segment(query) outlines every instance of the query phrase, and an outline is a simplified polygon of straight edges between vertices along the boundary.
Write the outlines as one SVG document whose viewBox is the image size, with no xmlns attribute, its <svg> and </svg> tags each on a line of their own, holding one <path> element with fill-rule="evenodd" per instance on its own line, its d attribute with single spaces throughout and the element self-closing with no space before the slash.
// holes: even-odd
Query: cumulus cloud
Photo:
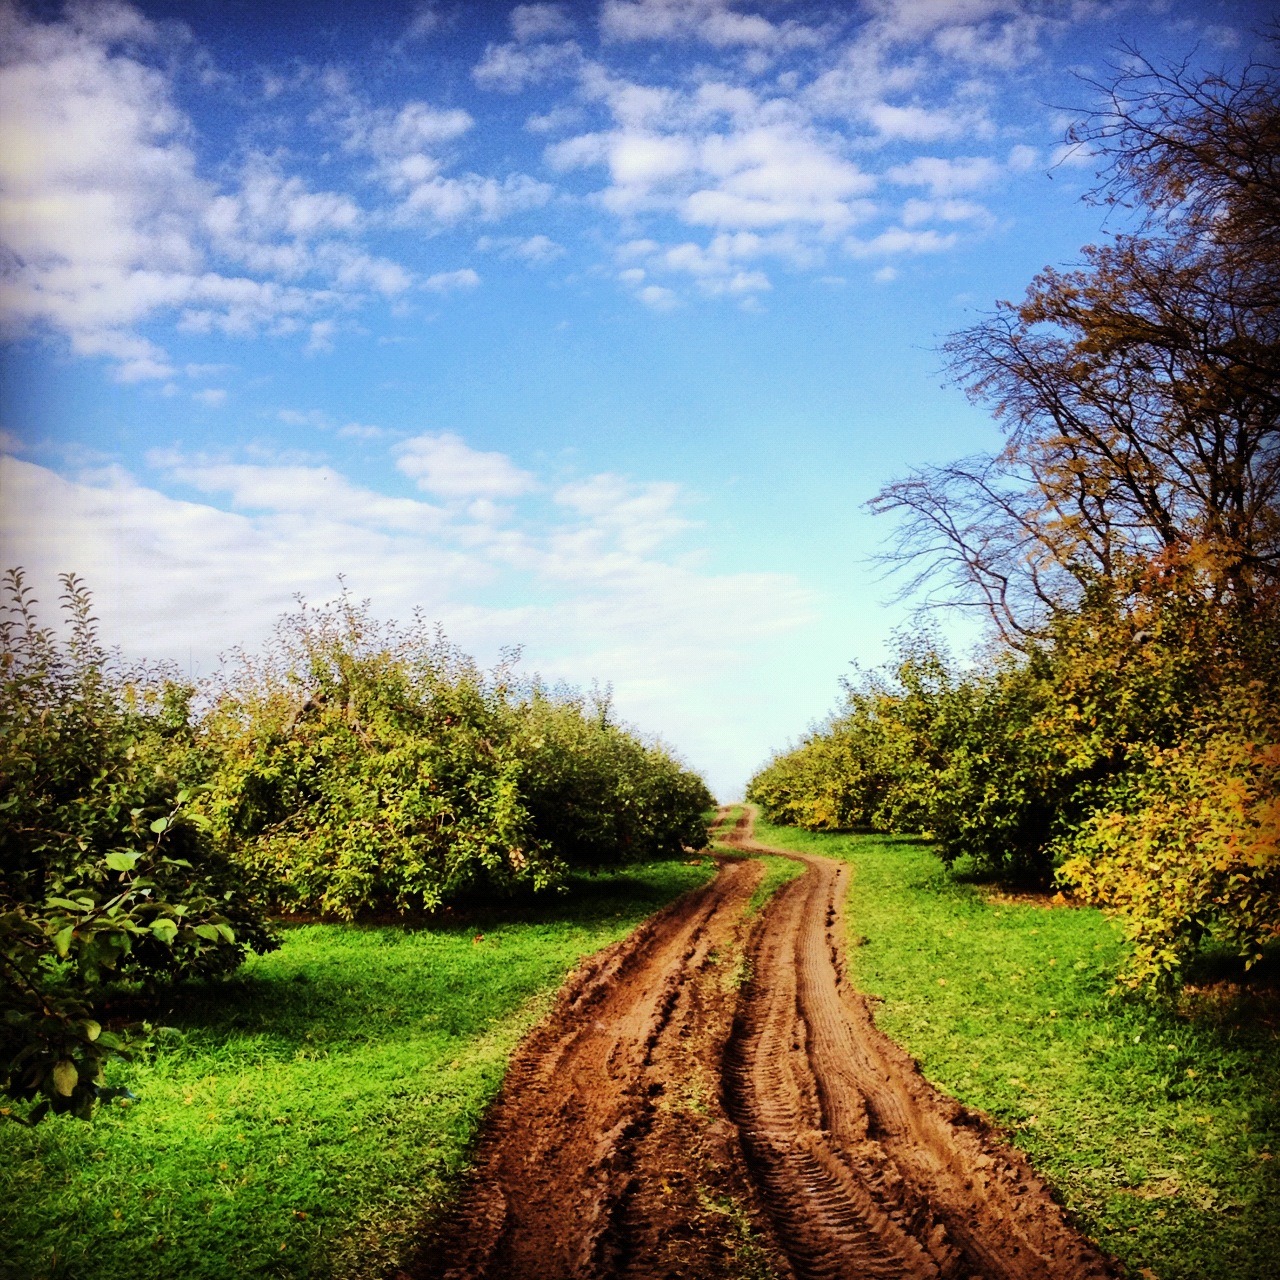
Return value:
<svg viewBox="0 0 1280 1280">
<path fill-rule="evenodd" d="M 766 254 L 783 255 L 787 249 L 778 243 L 779 237 L 766 237 L 749 232 L 719 233 L 707 246 L 691 241 L 665 246 L 651 240 L 630 241 L 619 248 L 616 259 L 624 267 L 618 278 L 631 287 L 642 300 L 663 310 L 677 299 L 672 289 L 651 283 L 650 275 L 690 278 L 701 295 L 712 297 L 730 296 L 745 299 L 773 288 L 765 271 L 749 265 Z M 644 266 L 624 265 L 643 262 Z"/>
<path fill-rule="evenodd" d="M 1022 65 L 1041 55 L 1043 38 L 1052 30 L 1060 28 L 1064 19 L 1026 5 L 1022 0 L 868 0 L 875 17 L 873 35 L 884 43 L 905 44 L 927 42 L 940 54 L 979 66 L 1009 69 Z"/>
<path fill-rule="evenodd" d="M 915 256 L 943 252 L 955 246 L 957 239 L 955 233 L 943 234 L 933 229 L 915 230 L 904 227 L 891 227 L 868 239 L 850 238 L 844 242 L 845 251 L 855 258 L 869 258 L 885 256 Z"/>
<path fill-rule="evenodd" d="M 453 291 L 477 288 L 482 279 L 473 268 L 464 268 L 456 270 L 436 273 L 427 278 L 423 283 L 423 288 L 438 293 L 447 293 Z"/>
<path fill-rule="evenodd" d="M 926 186 L 934 197 L 948 197 L 983 189 L 988 189 L 1001 177 L 1001 167 L 992 159 L 985 157 L 960 157 L 951 159 L 932 156 L 918 156 L 908 163 L 890 168 L 886 176 L 898 184 Z"/>
<path fill-rule="evenodd" d="M 235 463 L 206 456 L 157 453 L 151 456 L 151 463 L 170 481 L 209 496 L 222 496 L 234 509 L 303 515 L 323 510 L 329 519 L 366 528 L 426 532 L 442 528 L 443 514 L 438 508 L 416 500 L 390 497 L 354 484 L 330 467 L 318 466 Z"/>
<path fill-rule="evenodd" d="M 544 38 L 569 34 L 574 28 L 574 24 L 563 5 L 551 3 L 531 3 L 516 5 L 508 17 L 513 37 L 517 42 L 527 42 Z"/>
<path fill-rule="evenodd" d="M 175 87 L 184 59 L 213 73 L 207 58 L 179 27 L 158 27 L 124 4 L 71 5 L 62 19 L 41 22 L 8 5 L 2 12 L 4 53 L 0 68 L 0 233 L 9 266 L 0 285 L 0 321 L 7 336 L 44 332 L 62 335 L 77 354 L 113 361 L 120 380 L 171 379 L 176 369 L 160 340 L 140 328 L 162 316 L 184 332 L 239 337 L 298 334 L 311 352 L 329 350 L 340 327 L 334 316 L 373 298 L 396 299 L 415 285 L 415 272 L 363 243 L 387 219 L 447 228 L 471 217 L 485 223 L 546 203 L 552 188 L 526 175 L 492 176 L 451 170 L 450 149 L 473 130 L 474 120 L 466 110 L 414 100 L 395 107 L 367 106 L 338 71 L 299 71 L 270 90 L 276 98 L 309 85 L 325 93 L 325 105 L 312 114 L 312 127 L 335 131 L 350 157 L 369 157 L 372 177 L 392 199 L 392 207 L 370 209 L 346 189 L 321 186 L 287 167 L 286 152 L 249 151 L 238 163 L 205 170 L 197 159 L 192 124 L 180 105 Z M 523 24 L 547 28 L 553 16 L 534 5 Z"/>
<path fill-rule="evenodd" d="M 975 224 L 989 224 L 992 220 L 990 212 L 985 206 L 973 201 L 959 199 L 925 200 L 912 198 L 904 203 L 901 218 L 903 226 L 912 227 L 933 221 L 954 222 L 967 222 Z"/>
<path fill-rule="evenodd" d="M 758 14 L 740 13 L 723 0 L 606 0 L 601 8 L 599 22 L 602 38 L 607 41 L 626 42 L 694 39 L 719 48 L 740 47 L 771 50 L 781 48 L 810 48 L 821 42 L 821 32 L 794 20 L 776 23 Z"/>
<path fill-rule="evenodd" d="M 677 534 L 693 527 L 693 523 L 678 513 L 677 508 L 682 496 L 681 487 L 672 481 L 637 484 L 615 474 L 605 473 L 561 486 L 554 494 L 555 502 L 586 520 L 592 538 L 599 539 L 606 531 L 614 535 L 624 552 L 647 553 Z M 567 535 L 571 539 L 579 536 L 576 531 Z"/>
<path fill-rule="evenodd" d="M 479 252 L 495 252 L 508 259 L 516 259 L 533 266 L 543 266 L 564 256 L 566 252 L 565 248 L 543 233 L 525 237 L 481 237 L 475 245 Z"/>
<path fill-rule="evenodd" d="M 479 62 L 473 69 L 472 77 L 479 88 L 508 94 L 517 94 L 529 87 L 557 77 L 572 74 L 582 63 L 582 52 L 577 42 L 571 41 L 526 45 L 516 43 L 490 44 Z"/>
<path fill-rule="evenodd" d="M 518 468 L 505 454 L 473 450 L 456 433 L 418 435 L 397 447 L 396 467 L 404 474 L 414 480 L 421 489 L 447 499 L 479 498 L 484 499 L 514 498 L 531 491 L 535 484 L 533 475 Z"/>
<path fill-rule="evenodd" d="M 614 118 L 615 128 L 571 136 L 547 147 L 546 160 L 555 170 L 605 168 L 611 181 L 596 197 L 605 208 L 623 218 L 649 212 L 672 212 L 689 225 L 727 231 L 805 225 L 830 235 L 846 229 L 866 213 L 862 198 L 875 188 L 875 179 L 842 153 L 839 140 L 822 136 L 782 105 L 758 99 L 745 89 L 704 81 L 693 94 L 653 88 L 602 75 L 588 87 Z"/>
<path fill-rule="evenodd" d="M 211 192 L 197 175 L 187 121 L 174 103 L 164 74 L 111 48 L 120 38 L 147 43 L 160 39 L 157 30 L 133 11 L 117 6 L 72 9 L 67 22 L 46 25 L 6 11 L 4 64 L 0 69 L 0 236 L 20 266 L 0 284 L 0 303 L 9 332 L 41 323 L 68 335 L 78 353 L 115 357 L 128 377 L 167 376 L 171 372 L 161 352 L 129 332 L 138 319 L 190 291 L 202 258 L 192 228 Z"/>
</svg>

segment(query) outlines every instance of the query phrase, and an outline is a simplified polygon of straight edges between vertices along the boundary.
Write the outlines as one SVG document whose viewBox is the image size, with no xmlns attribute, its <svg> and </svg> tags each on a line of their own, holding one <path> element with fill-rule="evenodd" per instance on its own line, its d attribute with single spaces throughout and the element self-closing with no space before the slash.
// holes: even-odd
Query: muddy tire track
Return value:
<svg viewBox="0 0 1280 1280">
<path fill-rule="evenodd" d="M 763 870 L 758 862 L 722 856 L 716 879 L 660 912 L 627 939 L 589 959 L 565 985 L 550 1016 L 522 1043 L 487 1121 L 469 1186 L 448 1219 L 432 1226 L 404 1280 L 590 1280 L 774 1276 L 784 1280 L 866 1277 L 870 1280 L 1098 1280 L 1116 1274 L 1110 1261 L 1070 1226 L 1036 1174 L 981 1120 L 929 1087 L 910 1058 L 875 1028 L 867 1003 L 845 980 L 843 908 L 850 873 L 846 863 L 770 849 L 753 841 L 750 809 L 730 826 L 725 808 L 712 828 L 717 839 L 743 852 L 783 853 L 806 864 L 806 873 L 781 888 L 754 922 L 743 917 Z"/>
<path fill-rule="evenodd" d="M 777 891 L 753 937 L 749 953 L 754 977 L 742 997 L 726 1057 L 725 1085 L 729 1113 L 738 1125 L 747 1161 L 797 1275 L 805 1280 L 832 1277 L 1046 1280 L 1112 1276 L 1113 1264 L 1067 1223 L 1061 1209 L 1021 1154 L 1000 1141 L 986 1123 L 928 1085 L 910 1057 L 876 1028 L 866 1000 L 845 980 L 844 904 L 850 872 L 848 864 L 816 856 L 799 856 L 808 871 Z M 745 851 L 782 853 L 753 841 L 741 827 L 728 837 Z"/>
<path fill-rule="evenodd" d="M 733 963 L 744 951 L 743 913 L 762 874 L 760 863 L 726 858 L 714 880 L 658 913 L 627 939 L 593 956 L 563 987 L 553 1011 L 518 1049 L 480 1140 L 472 1182 L 448 1221 L 434 1226 L 406 1274 L 417 1280 L 558 1280 L 583 1277 L 733 1277 L 744 1234 L 769 1236 L 770 1226 L 762 1208 L 742 1209 L 752 1196 L 733 1130 L 719 1101 L 720 1056 L 730 1032 L 738 995 Z M 759 1245 L 773 1271 L 787 1276 L 785 1260 Z"/>
</svg>

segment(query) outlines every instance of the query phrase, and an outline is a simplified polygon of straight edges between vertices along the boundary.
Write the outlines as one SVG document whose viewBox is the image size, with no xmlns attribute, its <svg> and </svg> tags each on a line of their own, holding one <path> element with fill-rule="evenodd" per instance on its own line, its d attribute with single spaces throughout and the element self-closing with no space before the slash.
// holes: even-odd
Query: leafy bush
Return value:
<svg viewBox="0 0 1280 1280">
<path fill-rule="evenodd" d="M 933 837 L 947 863 L 966 856 L 981 873 L 1025 880 L 1044 880 L 1049 875 L 1055 811 L 1071 783 L 1062 744 L 1043 722 L 1044 682 L 1040 663 L 1019 664 L 1001 656 L 985 667 L 959 675 L 928 636 L 904 639 L 900 658 L 888 675 L 874 674 L 846 687 L 845 709 L 796 751 L 778 759 L 752 781 L 748 796 L 762 805 L 771 821 L 792 821 L 813 830 L 862 827 L 885 832 L 913 832 Z"/>
<path fill-rule="evenodd" d="M 265 658 L 240 654 L 224 671 L 206 721 L 206 741 L 219 766 L 204 806 L 220 839 L 282 906 L 349 917 L 369 908 L 430 909 L 465 895 L 547 889 L 560 883 L 569 865 L 599 865 L 666 854 L 705 841 L 699 813 L 710 803 L 704 785 L 667 755 L 608 722 L 607 706 L 590 713 L 580 696 L 518 686 L 510 659 L 489 675 L 418 617 L 409 627 L 373 620 L 367 605 L 344 596 L 331 606 L 299 609 L 281 619 Z"/>
<path fill-rule="evenodd" d="M 1193 950 L 1211 933 L 1250 959 L 1280 928 L 1276 834 L 1276 754 L 1280 740 L 1280 627 L 1265 600 L 1245 617 L 1208 591 L 1194 561 L 1175 548 L 1144 564 L 1134 563 L 1121 581 L 1087 583 L 1079 609 L 1057 615 L 1040 641 L 1000 652 L 958 674 L 926 636 L 907 640 L 892 672 L 848 686 L 843 710 L 795 750 L 777 758 L 753 780 L 749 793 L 771 818 L 816 830 L 859 826 L 931 836 L 948 864 L 964 857 L 978 874 L 1047 884 L 1054 878 L 1121 915 L 1134 947 L 1127 978 L 1137 985 L 1168 989 Z"/>
<path fill-rule="evenodd" d="M 550 883 L 559 871 L 553 854 L 527 843 L 527 816 L 518 794 L 519 761 L 512 750 L 504 714 L 505 671 L 489 679 L 435 631 L 374 622 L 367 608 L 344 597 L 332 607 L 300 610 L 281 619 L 265 657 L 239 653 L 222 675 L 215 701 L 206 719 L 207 740 L 220 765 L 205 805 L 219 838 L 284 906 L 350 917 L 364 907 L 431 908 L 450 897 L 482 885 L 503 891 L 517 882 Z"/>
<path fill-rule="evenodd" d="M 515 746 L 523 761 L 520 783 L 535 840 L 553 849 L 569 866 L 601 866 L 625 861 L 677 855 L 684 848 L 702 848 L 707 840 L 702 813 L 715 802 L 701 779 L 680 765 L 662 746 L 642 741 L 610 720 L 609 699 L 597 696 L 592 704 L 572 690 L 550 691 L 536 682 L 525 694 L 515 711 L 518 727 Z"/>
<path fill-rule="evenodd" d="M 63 577 L 66 639 L 39 625 L 20 571 L 6 574 L 7 601 L 0 624 L 0 791 L 0 968 L 4 1004 L 0 1036 L 0 1091 L 14 1099 L 37 1102 L 27 1119 L 38 1119 L 49 1109 L 87 1116 L 101 1090 L 103 1064 L 112 1054 L 126 1052 L 128 1039 L 103 1030 L 93 1008 L 110 982 L 131 979 L 149 985 L 177 977 L 223 973 L 240 963 L 248 947 L 262 952 L 275 944 L 255 903 L 243 892 L 236 869 L 212 850 L 203 822 L 190 807 L 199 755 L 193 751 L 188 712 L 190 690 L 162 670 L 126 669 L 100 646 L 88 594 L 73 574 Z"/>
<path fill-rule="evenodd" d="M 1280 742 L 1274 726 L 1251 737 L 1236 726 L 1172 748 L 1154 750 L 1129 809 L 1095 813 L 1073 835 L 1059 877 L 1085 900 L 1117 910 L 1131 943 L 1131 956 L 1121 978 L 1131 986 L 1149 986 L 1166 994 L 1174 987 L 1189 957 L 1209 934 L 1241 956 L 1249 968 L 1262 957 L 1262 946 L 1280 936 Z"/>
</svg>

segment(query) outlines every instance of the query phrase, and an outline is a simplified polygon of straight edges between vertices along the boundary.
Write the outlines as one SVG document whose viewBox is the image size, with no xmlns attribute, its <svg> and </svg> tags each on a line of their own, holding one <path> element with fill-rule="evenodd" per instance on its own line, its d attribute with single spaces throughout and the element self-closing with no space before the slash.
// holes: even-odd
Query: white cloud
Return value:
<svg viewBox="0 0 1280 1280">
<path fill-rule="evenodd" d="M 310 426 L 318 428 L 327 428 L 330 424 L 328 416 L 319 410 L 302 411 L 286 408 L 278 411 L 277 418 L 284 424 L 294 426 Z"/>
<path fill-rule="evenodd" d="M 639 288 L 636 296 L 646 305 L 655 310 L 662 311 L 669 311 L 678 305 L 679 300 L 674 291 L 664 286 L 650 284 Z"/>
<path fill-rule="evenodd" d="M 327 413 L 317 409 L 303 411 L 285 408 L 279 410 L 276 415 L 278 420 L 288 426 L 305 427 L 326 431 L 333 430 L 341 438 L 369 441 L 386 438 L 389 433 L 383 428 L 357 422 L 349 422 L 339 426 Z"/>
<path fill-rule="evenodd" d="M 450 226 L 470 217 L 492 222 L 514 212 L 546 204 L 553 188 L 524 174 L 510 174 L 504 180 L 475 173 L 450 174 L 445 148 L 471 130 L 475 119 L 462 108 L 439 109 L 423 102 L 410 102 L 396 111 L 386 108 L 371 108 L 358 101 L 343 84 L 338 86 L 331 113 L 350 150 L 370 154 L 375 164 L 373 175 L 397 201 L 390 215 L 401 223 L 427 222 Z"/>
<path fill-rule="evenodd" d="M 607 166 L 611 182 L 597 197 L 606 208 L 623 218 L 654 211 L 674 212 L 687 223 L 727 230 L 806 225 L 832 235 L 860 219 L 866 211 L 861 198 L 874 188 L 876 180 L 840 153 L 839 143 L 786 116 L 775 104 L 758 102 L 751 94 L 704 82 L 697 93 L 684 97 L 605 77 L 592 90 L 608 105 L 619 127 L 580 135 L 552 144 L 545 153 L 548 163 L 557 170 Z"/>
<path fill-rule="evenodd" d="M 891 180 L 902 185 L 927 186 L 934 197 L 947 197 L 983 189 L 989 189 L 1001 178 L 1001 167 L 988 157 L 961 157 L 952 159 L 930 156 L 918 156 L 908 163 L 890 168 L 886 176 Z"/>
<path fill-rule="evenodd" d="M 932 221 L 955 222 L 968 222 L 988 226 L 993 220 L 989 210 L 985 206 L 972 201 L 957 199 L 925 200 L 912 198 L 905 202 L 900 219 L 905 227 L 919 226 Z"/>
<path fill-rule="evenodd" d="M 535 483 L 532 475 L 516 467 L 505 454 L 473 450 L 456 434 L 444 433 L 436 435 L 426 434 L 411 438 L 397 447 L 396 467 L 423 490 L 448 499 L 480 498 L 485 499 L 513 498 L 532 491 Z"/>
<path fill-rule="evenodd" d="M 973 119 L 969 113 L 950 108 L 927 108 L 917 104 L 897 105 L 886 102 L 874 102 L 866 105 L 860 114 L 875 128 L 883 141 L 926 142 L 960 138 L 973 130 Z"/>
<path fill-rule="evenodd" d="M 528 3 L 515 6 L 510 15 L 509 20 L 513 38 L 519 43 L 569 34 L 574 29 L 574 23 L 562 5 L 550 3 Z"/>
<path fill-rule="evenodd" d="M 411 275 L 399 263 L 369 254 L 350 241 L 366 220 L 354 199 L 339 191 L 318 191 L 265 156 L 249 155 L 232 190 L 221 192 L 198 172 L 190 124 L 174 98 L 172 63 L 160 64 L 175 51 L 149 48 L 160 31 L 124 5 L 88 5 L 69 8 L 65 20 L 44 23 L 7 8 L 4 15 L 5 63 L 0 69 L 0 236 L 17 265 L 0 286 L 4 330 L 9 334 L 48 331 L 64 335 L 77 354 L 114 360 L 121 380 L 166 379 L 175 371 L 162 346 L 136 329 L 158 315 L 177 316 L 183 330 L 239 336 L 300 331 L 315 313 L 358 302 L 365 290 L 392 297 L 410 287 Z M 452 136 L 463 124 L 453 113 L 410 114 L 397 127 L 415 137 Z"/>
<path fill-rule="evenodd" d="M 472 77 L 479 88 L 510 94 L 516 94 L 533 85 L 544 83 L 553 78 L 573 74 L 580 66 L 584 57 L 576 41 L 565 41 L 560 43 L 524 46 L 516 43 L 490 44 L 479 62 L 472 70 Z"/>
<path fill-rule="evenodd" d="M 330 467 L 234 463 L 201 456 L 154 454 L 150 461 L 171 481 L 210 496 L 221 495 L 236 509 L 305 516 L 323 511 L 329 520 L 375 529 L 427 532 L 441 529 L 445 517 L 440 509 L 412 499 L 390 497 L 352 483 Z"/>
<path fill-rule="evenodd" d="M 958 240 L 954 232 L 944 235 L 933 229 L 919 231 L 900 227 L 891 227 L 866 241 L 851 237 L 844 242 L 845 251 L 855 258 L 902 255 L 919 255 L 943 252 L 953 248 Z"/>
<path fill-rule="evenodd" d="M 671 538 L 693 527 L 693 523 L 676 513 L 676 508 L 682 497 L 681 486 L 672 482 L 655 482 L 636 484 L 616 474 L 604 473 L 561 486 L 553 495 L 556 503 L 586 520 L 597 538 L 605 531 L 613 533 L 624 552 L 647 553 Z"/>
<path fill-rule="evenodd" d="M 227 390 L 220 388 L 206 388 L 193 393 L 192 398 L 207 407 L 220 407 L 227 399 Z"/>
<path fill-rule="evenodd" d="M 372 425 L 355 422 L 349 422 L 337 428 L 337 435 L 341 438 L 368 441 L 383 439 L 387 437 L 388 433 L 385 429 Z"/>
<path fill-rule="evenodd" d="M 440 17 L 437 7 L 431 0 L 416 6 L 402 39 L 403 44 L 425 39 L 434 33 L 440 27 Z"/>
<path fill-rule="evenodd" d="M 814 46 L 822 40 L 820 32 L 793 20 L 775 23 L 760 15 L 738 13 L 724 0 L 605 0 L 600 12 L 600 29 L 603 40 L 621 42 L 696 39 L 719 48 L 748 47 L 768 50 Z"/>
<path fill-rule="evenodd" d="M 208 198 L 208 187 L 197 177 L 186 118 L 174 106 L 164 74 L 128 57 L 110 53 L 109 41 L 126 34 L 135 41 L 153 38 L 155 29 L 124 7 L 74 9 L 65 24 L 32 23 L 10 9 L 4 22 L 5 64 L 0 70 L 0 237 L 21 266 L 0 287 L 0 303 L 9 332 L 42 322 L 68 335 L 80 354 L 116 356 L 137 377 L 166 365 L 157 348 L 132 345 L 129 327 L 163 301 L 168 281 L 186 279 L 201 263 L 190 225 Z"/>
<path fill-rule="evenodd" d="M 334 351 L 334 343 L 333 339 L 337 329 L 336 322 L 329 320 L 315 321 L 310 325 L 308 339 L 305 349 L 306 354 L 326 354 Z"/>
<path fill-rule="evenodd" d="M 660 309 L 668 307 L 676 300 L 674 292 L 663 287 L 645 284 L 650 273 L 691 277 L 699 292 L 708 297 L 731 296 L 746 297 L 772 288 L 768 275 L 758 269 L 747 269 L 743 264 L 770 252 L 780 252 L 774 240 L 749 232 L 717 235 L 707 247 L 691 241 L 664 247 L 653 241 L 634 241 L 621 246 L 616 255 L 620 263 L 644 261 L 647 268 L 632 266 L 620 271 L 618 278 L 635 289 L 639 297 Z"/>
<path fill-rule="evenodd" d="M 429 151 L 442 144 L 454 141 L 472 129 L 475 119 L 462 108 L 440 109 L 422 101 L 409 101 L 397 111 L 389 108 L 370 109 L 350 99 L 342 120 L 348 147 L 368 152 L 381 161 L 391 163 L 413 154 Z"/>
<path fill-rule="evenodd" d="M 427 217 L 447 226 L 472 217 L 488 222 L 498 221 L 513 213 L 541 207 L 551 199 L 553 188 L 524 174 L 514 174 L 501 181 L 491 177 L 468 174 L 458 178 L 434 176 L 424 181 L 406 184 L 407 191 L 396 213 L 403 222 Z"/>
<path fill-rule="evenodd" d="M 475 288 L 481 283 L 481 278 L 473 268 L 463 268 L 457 270 L 435 273 L 423 282 L 423 288 L 435 292 L 444 293 Z"/>
<path fill-rule="evenodd" d="M 530 265 L 542 266 L 564 256 L 566 252 L 563 246 L 542 233 L 526 237 L 481 237 L 475 246 L 479 252 L 497 252 L 504 258 L 517 259 Z"/>
<path fill-rule="evenodd" d="M 928 41 L 939 54 L 962 62 L 1001 69 L 1014 69 L 1040 56 L 1043 36 L 1062 25 L 1070 9 L 1061 17 L 1045 11 L 1035 11 L 1022 0 L 868 0 L 875 17 L 873 37 L 887 44 L 909 44 Z"/>
<path fill-rule="evenodd" d="M 1024 173 L 1034 168 L 1041 163 L 1041 154 L 1039 149 L 1025 144 L 1018 144 L 1011 148 L 1006 162 L 1009 170 L 1016 173 Z"/>
</svg>

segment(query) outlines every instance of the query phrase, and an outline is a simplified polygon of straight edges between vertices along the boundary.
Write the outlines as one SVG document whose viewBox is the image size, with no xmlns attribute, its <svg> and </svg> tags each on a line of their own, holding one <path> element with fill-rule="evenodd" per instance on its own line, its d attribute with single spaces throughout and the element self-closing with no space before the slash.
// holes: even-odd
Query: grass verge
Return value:
<svg viewBox="0 0 1280 1280">
<path fill-rule="evenodd" d="M 987 900 L 977 888 L 951 877 L 928 846 L 915 841 L 863 836 L 816 835 L 757 821 L 756 838 L 776 846 L 841 858 L 854 866 L 848 916 L 852 978 L 861 990 L 881 999 L 876 1022 L 919 1060 L 926 1076 L 949 1094 L 993 1117 L 1054 1187 L 1085 1231 L 1139 1275 L 1168 1280 L 1275 1280 L 1280 1249 L 1280 1028 L 1275 1008 L 1235 989 L 1227 999 L 1202 996 L 1192 1017 L 1108 994 L 1122 942 L 1116 928 L 1100 911 Z"/>
<path fill-rule="evenodd" d="M 509 1054 L 578 959 L 623 936 L 648 914 L 711 876 L 715 864 L 669 861 L 576 881 L 569 896 L 547 905 L 468 917 L 465 924 L 420 929 L 313 924 L 288 928 L 280 951 L 251 961 L 230 981 L 186 990 L 144 1062 L 115 1065 L 114 1076 L 139 1094 L 135 1104 L 106 1107 L 91 1125 L 60 1116 L 32 1129 L 0 1123 L 0 1273 L 7 1280 L 225 1279 L 231 1275 L 322 1279 L 380 1275 L 397 1262 L 424 1215 L 442 1203 L 454 1186 L 485 1108 L 501 1083 Z"/>
</svg>

